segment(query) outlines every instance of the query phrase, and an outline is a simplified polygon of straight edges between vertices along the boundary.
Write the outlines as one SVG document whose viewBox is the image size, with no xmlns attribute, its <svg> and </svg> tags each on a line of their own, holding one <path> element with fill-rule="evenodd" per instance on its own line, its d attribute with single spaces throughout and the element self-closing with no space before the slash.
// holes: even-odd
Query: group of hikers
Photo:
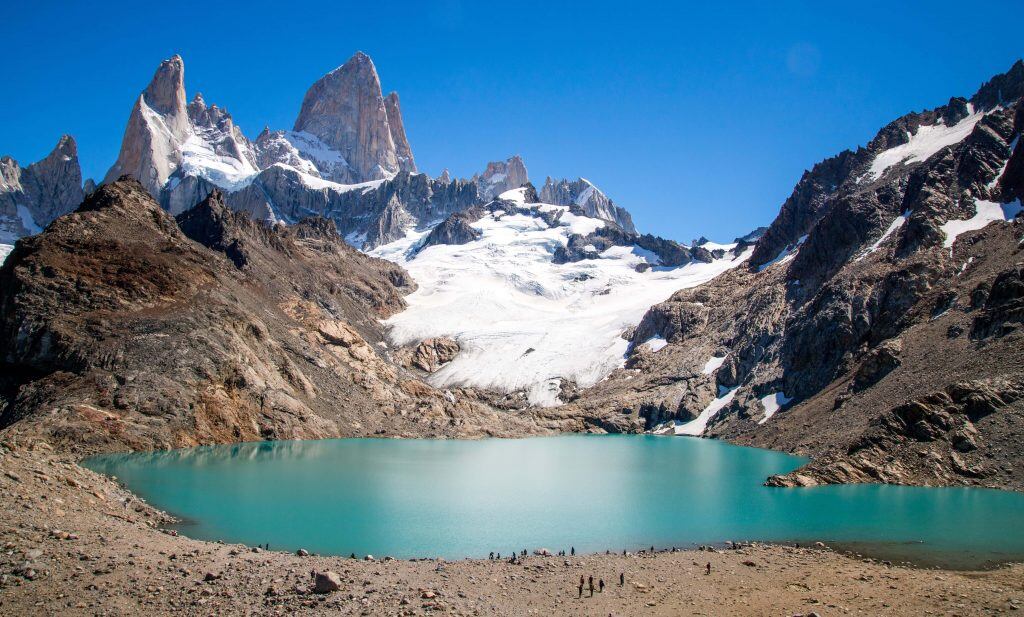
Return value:
<svg viewBox="0 0 1024 617">
<path fill-rule="evenodd" d="M 589 596 L 593 597 L 595 589 L 594 577 L 592 576 L 587 577 L 587 582 L 589 589 Z M 581 574 L 578 587 L 578 597 L 582 598 L 584 587 L 584 576 Z M 598 584 L 598 589 L 599 593 L 603 592 L 605 585 L 603 579 L 599 579 Z M 624 573 L 620 573 L 620 586 L 624 586 Z"/>
<path fill-rule="evenodd" d="M 589 591 L 589 597 L 593 597 L 596 588 L 599 593 L 603 593 L 605 587 L 605 583 L 603 579 L 599 578 L 595 587 L 594 577 L 592 575 L 588 577 L 581 575 L 579 580 L 578 589 L 578 597 L 582 599 L 585 586 Z M 527 557 L 527 552 L 525 548 L 520 551 L 512 551 L 511 556 L 508 561 L 512 564 L 517 564 Z M 489 560 L 502 560 L 501 553 L 493 551 L 489 553 Z M 619 577 L 619 586 L 622 587 L 625 583 L 625 576 L 624 572 L 620 572 Z M 708 561 L 705 566 L 705 575 L 711 575 L 712 565 Z M 557 556 L 566 556 L 566 550 L 559 550 Z M 570 548 L 569 555 L 575 556 L 575 546 Z M 653 546 L 649 548 L 651 554 L 657 554 Z M 673 547 L 670 552 L 676 552 L 677 548 Z M 624 549 L 623 556 L 629 554 Z M 544 551 L 543 555 L 549 555 L 548 551 Z M 640 552 L 645 553 L 642 549 Z"/>
</svg>

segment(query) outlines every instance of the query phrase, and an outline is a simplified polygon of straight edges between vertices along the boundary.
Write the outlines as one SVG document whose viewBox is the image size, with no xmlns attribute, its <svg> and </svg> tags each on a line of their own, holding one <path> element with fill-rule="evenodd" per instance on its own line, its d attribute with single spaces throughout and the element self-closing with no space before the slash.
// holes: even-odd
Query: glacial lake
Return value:
<svg viewBox="0 0 1024 617">
<path fill-rule="evenodd" d="M 269 542 L 271 550 L 305 549 L 323 554 L 461 558 L 539 548 L 596 552 L 691 546 L 729 541 L 829 542 L 880 558 L 970 569 L 1008 560 L 1024 560 L 1024 494 L 983 489 L 906 487 L 865 485 L 788 489 L 762 487 L 765 477 L 795 469 L 806 461 L 800 457 L 704 439 L 639 435 L 578 435 L 507 440 L 489 439 L 475 441 L 366 439 L 250 443 L 159 452 L 104 455 L 85 460 L 85 467 L 117 478 L 152 504 L 183 519 L 176 529 L 189 537 L 255 545 Z"/>
</svg>

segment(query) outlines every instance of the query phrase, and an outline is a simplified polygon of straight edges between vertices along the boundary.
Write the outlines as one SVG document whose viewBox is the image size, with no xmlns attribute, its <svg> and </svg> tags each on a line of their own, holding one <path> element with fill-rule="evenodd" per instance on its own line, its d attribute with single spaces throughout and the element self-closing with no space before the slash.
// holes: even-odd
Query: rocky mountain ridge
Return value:
<svg viewBox="0 0 1024 617">
<path fill-rule="evenodd" d="M 1024 476 L 1011 435 L 1018 433 L 1023 409 L 1019 394 L 1022 360 L 1019 277 L 1024 237 L 1020 195 L 1023 65 L 1019 63 L 981 87 L 971 99 L 954 99 L 942 108 L 905 116 L 884 128 L 868 146 L 824 161 L 805 174 L 771 226 L 757 242 L 746 267 L 735 269 L 697 288 L 680 291 L 648 312 L 632 334 L 632 350 L 624 370 L 580 395 L 577 407 L 603 407 L 607 416 L 617 418 L 620 429 L 704 435 L 813 455 L 816 459 L 805 469 L 772 482 L 780 484 L 863 481 L 1023 487 Z M 656 352 L 643 343 L 648 340 L 666 341 Z"/>
</svg>

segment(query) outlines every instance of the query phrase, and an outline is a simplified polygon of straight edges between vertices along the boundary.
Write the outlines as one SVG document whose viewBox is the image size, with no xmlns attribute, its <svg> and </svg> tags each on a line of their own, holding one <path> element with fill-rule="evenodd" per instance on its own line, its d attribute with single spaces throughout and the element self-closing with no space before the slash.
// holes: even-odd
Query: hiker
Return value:
<svg viewBox="0 0 1024 617">
<path fill-rule="evenodd" d="M 571 547 L 570 555 L 573 556 L 575 555 L 575 551 L 574 547 L 575 546 Z"/>
<path fill-rule="evenodd" d="M 593 578 L 591 575 L 589 578 L 588 586 L 589 584 L 589 591 L 590 597 L 592 597 L 594 593 L 594 588 L 595 590 Z"/>
<path fill-rule="evenodd" d="M 580 578 L 580 586 L 583 586 L 585 582 L 585 579 L 583 575 L 581 575 Z"/>
<path fill-rule="evenodd" d="M 582 598 L 583 586 L 583 581 L 581 576 L 581 581 L 579 585 L 578 586 L 578 598 Z"/>
<path fill-rule="evenodd" d="M 605 586 L 603 579 L 599 579 L 599 592 L 602 593 Z"/>
<path fill-rule="evenodd" d="M 620 572 L 620 576 L 619 578 L 620 584 L 619 582 L 620 586 L 624 586 L 624 572 Z"/>
<path fill-rule="evenodd" d="M 711 564 L 709 561 L 706 565 L 706 575 L 710 575 L 711 573 Z"/>
</svg>

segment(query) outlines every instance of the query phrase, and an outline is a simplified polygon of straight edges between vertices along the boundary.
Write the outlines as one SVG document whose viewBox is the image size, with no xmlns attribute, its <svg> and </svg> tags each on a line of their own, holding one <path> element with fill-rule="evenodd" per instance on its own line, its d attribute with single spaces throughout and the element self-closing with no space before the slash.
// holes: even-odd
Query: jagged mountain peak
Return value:
<svg viewBox="0 0 1024 617">
<path fill-rule="evenodd" d="M 184 62 L 180 55 L 176 55 L 160 63 L 152 79 L 144 91 L 143 96 L 147 105 L 155 111 L 161 114 L 167 114 L 184 113 L 186 105 L 184 82 Z"/>
<path fill-rule="evenodd" d="M 349 181 L 358 182 L 390 177 L 402 170 L 415 170 L 411 152 L 401 119 L 397 94 L 384 99 L 378 74 L 372 60 L 365 53 L 357 52 L 346 63 L 323 76 L 309 88 L 305 96 L 293 130 L 311 134 L 344 157 L 351 171 Z"/>
</svg>

